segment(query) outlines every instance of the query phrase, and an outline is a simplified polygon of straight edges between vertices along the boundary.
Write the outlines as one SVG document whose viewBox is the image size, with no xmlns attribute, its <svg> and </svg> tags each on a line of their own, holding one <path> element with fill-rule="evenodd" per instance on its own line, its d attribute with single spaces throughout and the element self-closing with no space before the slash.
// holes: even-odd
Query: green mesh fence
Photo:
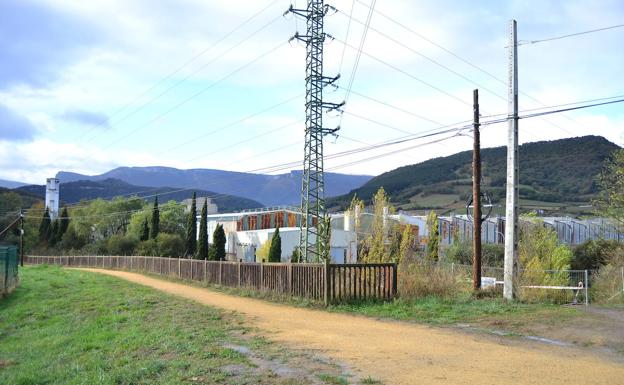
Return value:
<svg viewBox="0 0 624 385">
<path fill-rule="evenodd" d="M 0 246 L 0 294 L 8 294 L 18 285 L 18 248 L 15 246 Z"/>
</svg>

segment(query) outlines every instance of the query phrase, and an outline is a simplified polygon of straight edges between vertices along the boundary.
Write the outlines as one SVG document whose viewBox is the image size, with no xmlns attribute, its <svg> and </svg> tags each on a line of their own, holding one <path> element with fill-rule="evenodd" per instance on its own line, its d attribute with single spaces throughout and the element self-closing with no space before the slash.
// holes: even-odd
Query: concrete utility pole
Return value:
<svg viewBox="0 0 624 385">
<path fill-rule="evenodd" d="M 20 266 L 23 267 L 24 265 L 24 215 L 23 210 L 20 209 Z"/>
<path fill-rule="evenodd" d="M 480 143 L 479 103 L 478 98 L 478 89 L 473 90 L 473 160 L 472 164 L 473 172 L 473 258 L 473 289 L 478 291 L 481 287 L 481 225 L 482 221 L 481 204 L 481 192 L 480 188 L 481 174 Z"/>
<path fill-rule="evenodd" d="M 515 20 L 511 20 L 509 26 L 509 65 L 508 72 L 509 78 L 508 101 L 508 130 L 507 163 L 506 213 L 505 236 L 504 271 L 504 288 L 503 295 L 505 299 L 512 300 L 515 295 L 515 280 L 517 272 L 518 244 L 518 126 L 518 84 L 517 61 L 517 24 Z"/>
</svg>

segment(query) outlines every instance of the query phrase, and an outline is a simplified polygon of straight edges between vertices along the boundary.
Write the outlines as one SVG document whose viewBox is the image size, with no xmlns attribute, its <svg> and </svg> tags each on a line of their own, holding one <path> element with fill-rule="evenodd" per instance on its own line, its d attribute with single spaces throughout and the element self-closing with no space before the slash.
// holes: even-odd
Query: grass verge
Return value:
<svg viewBox="0 0 624 385">
<path fill-rule="evenodd" d="M 273 371 L 262 368 L 263 364 L 230 346 L 246 345 L 256 349 L 266 342 L 259 338 L 241 337 L 248 332 L 241 319 L 218 310 L 165 294 L 109 276 L 45 266 L 38 266 L 21 269 L 21 286 L 10 296 L 0 301 L 0 384 L 292 384 L 309 383 L 306 379 L 279 378 Z"/>
</svg>

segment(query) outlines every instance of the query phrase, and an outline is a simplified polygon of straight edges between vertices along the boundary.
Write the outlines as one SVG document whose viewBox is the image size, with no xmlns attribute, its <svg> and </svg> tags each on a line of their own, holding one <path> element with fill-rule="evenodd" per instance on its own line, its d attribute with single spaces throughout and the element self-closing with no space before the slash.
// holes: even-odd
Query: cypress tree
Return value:
<svg viewBox="0 0 624 385">
<path fill-rule="evenodd" d="M 51 222 L 48 208 L 46 208 L 43 215 L 42 220 L 40 224 L 39 231 L 39 241 L 42 242 L 46 242 L 48 241 L 50 237 L 51 227 Z"/>
<path fill-rule="evenodd" d="M 281 262 L 281 237 L 279 233 L 279 228 L 276 228 L 276 230 L 273 235 L 272 237 L 271 244 L 268 257 L 268 262 Z"/>
<path fill-rule="evenodd" d="M 438 254 L 439 252 L 439 223 L 437 215 L 432 209 L 427 218 L 427 222 L 429 237 L 427 244 L 427 257 L 433 261 L 437 261 L 439 256 Z"/>
<path fill-rule="evenodd" d="M 207 228 L 207 201 L 205 201 L 201 211 L 200 225 L 199 232 L 199 242 L 198 246 L 197 259 L 203 260 L 208 259 L 209 255 L 208 233 Z"/>
<path fill-rule="evenodd" d="M 58 240 L 59 228 L 59 219 L 52 221 L 52 225 L 50 229 L 48 241 L 51 246 L 54 246 Z"/>
<path fill-rule="evenodd" d="M 213 234 L 213 246 L 214 254 L 212 257 L 212 259 L 219 261 L 225 260 L 225 250 L 226 238 L 224 230 L 222 225 L 218 224 Z"/>
<path fill-rule="evenodd" d="M 197 222 L 196 215 L 197 217 L 196 200 L 196 194 L 194 191 L 192 198 L 191 206 L 188 217 L 187 222 L 186 246 L 185 255 L 190 258 L 194 257 L 196 252 L 197 246 Z"/>
<path fill-rule="evenodd" d="M 149 229 L 147 217 L 144 217 L 141 227 L 140 240 L 141 241 L 145 241 L 149 239 Z"/>
<path fill-rule="evenodd" d="M 65 206 L 61 212 L 61 216 L 59 220 L 60 221 L 59 226 L 57 237 L 57 241 L 60 241 L 67 230 L 69 225 L 70 220 L 67 208 Z"/>
<path fill-rule="evenodd" d="M 159 233 L 159 223 L 160 225 L 159 211 L 158 198 L 156 195 L 154 202 L 152 216 L 150 232 L 150 238 L 152 239 L 156 239 Z"/>
</svg>

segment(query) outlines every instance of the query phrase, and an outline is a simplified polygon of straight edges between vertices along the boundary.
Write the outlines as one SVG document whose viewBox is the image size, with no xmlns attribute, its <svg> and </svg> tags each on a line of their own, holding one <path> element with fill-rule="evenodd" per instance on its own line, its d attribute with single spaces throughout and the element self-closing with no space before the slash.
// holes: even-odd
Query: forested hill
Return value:
<svg viewBox="0 0 624 385">
<path fill-rule="evenodd" d="M 520 199 L 545 202 L 589 202 L 597 192 L 596 177 L 602 168 L 604 160 L 619 146 L 599 136 L 586 136 L 574 138 L 528 143 L 521 145 L 519 150 L 520 174 Z M 375 177 L 361 187 L 352 191 L 348 194 L 328 200 L 328 207 L 335 209 L 347 207 L 354 194 L 368 202 L 379 187 L 383 186 L 395 206 L 405 209 L 436 208 L 458 206 L 465 202 L 471 191 L 471 173 L 472 151 L 465 151 L 450 156 L 431 159 L 418 164 L 401 167 Z M 506 147 L 484 148 L 481 153 L 483 167 L 484 189 L 495 203 L 504 202 L 505 197 L 506 169 Z"/>
<path fill-rule="evenodd" d="M 172 200 L 181 201 L 191 197 L 194 190 L 199 197 L 204 196 L 212 197 L 213 202 L 217 204 L 219 212 L 226 212 L 263 207 L 261 203 L 253 200 L 237 196 L 222 194 L 218 194 L 210 191 L 200 190 L 182 189 L 174 187 L 157 187 L 159 188 L 132 185 L 117 179 L 110 178 L 102 181 L 79 181 L 64 183 L 60 184 L 60 197 L 62 202 L 70 204 L 78 202 L 84 199 L 93 199 L 98 198 L 111 199 L 117 196 L 128 196 L 134 194 L 138 196 L 148 196 L 151 200 L 157 194 L 161 202 Z M 13 191 L 25 192 L 39 196 L 43 199 L 45 195 L 45 186 L 39 185 L 21 186 Z"/>
</svg>

